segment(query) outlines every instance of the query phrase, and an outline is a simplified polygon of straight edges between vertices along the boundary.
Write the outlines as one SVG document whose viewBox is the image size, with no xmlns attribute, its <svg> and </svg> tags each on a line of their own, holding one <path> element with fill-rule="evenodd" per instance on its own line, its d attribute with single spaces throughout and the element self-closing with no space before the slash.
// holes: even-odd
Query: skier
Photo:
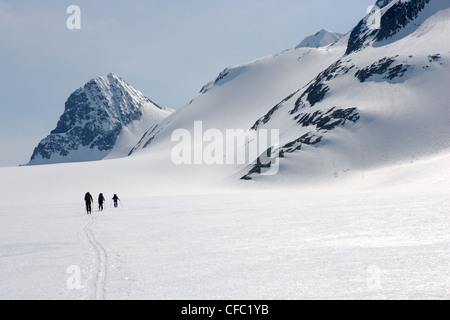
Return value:
<svg viewBox="0 0 450 320">
<path fill-rule="evenodd" d="M 86 204 L 86 208 L 87 214 L 91 214 L 92 213 L 92 209 L 91 204 L 93 203 L 93 199 L 90 193 L 88 192 L 87 192 L 84 199 Z"/>
<path fill-rule="evenodd" d="M 120 200 L 117 195 L 118 194 L 114 194 L 113 198 L 112 199 L 114 202 L 114 207 L 117 208 L 118 206 L 118 201 L 120 201 Z"/>
<path fill-rule="evenodd" d="M 103 206 L 105 199 L 102 193 L 100 193 L 98 198 L 99 210 L 99 211 L 103 211 L 104 207 Z"/>
</svg>

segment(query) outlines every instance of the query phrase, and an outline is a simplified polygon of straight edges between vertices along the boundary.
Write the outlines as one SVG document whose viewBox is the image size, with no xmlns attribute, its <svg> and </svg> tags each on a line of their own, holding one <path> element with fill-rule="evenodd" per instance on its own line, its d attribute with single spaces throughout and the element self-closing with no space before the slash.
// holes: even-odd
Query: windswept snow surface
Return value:
<svg viewBox="0 0 450 320">
<path fill-rule="evenodd" d="M 280 181 L 267 185 L 223 179 L 215 170 L 204 167 L 181 168 L 169 165 L 165 168 L 152 167 L 153 158 L 141 156 L 97 162 L 0 169 L 0 299 L 376 299 L 446 299 L 450 297 L 449 267 L 450 219 L 449 187 L 450 154 L 373 171 L 360 172 L 316 182 L 312 185 L 299 183 L 290 189 Z M 95 198 L 102 191 L 107 199 L 105 210 L 88 216 L 84 213 L 83 195 L 89 190 Z M 119 209 L 111 208 L 112 194 L 117 192 L 122 201 Z"/>
</svg>

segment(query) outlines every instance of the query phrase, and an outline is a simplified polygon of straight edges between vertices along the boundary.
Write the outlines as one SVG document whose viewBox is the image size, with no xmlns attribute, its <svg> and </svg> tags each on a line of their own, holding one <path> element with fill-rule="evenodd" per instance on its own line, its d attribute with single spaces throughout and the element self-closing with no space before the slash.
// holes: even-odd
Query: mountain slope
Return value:
<svg viewBox="0 0 450 320">
<path fill-rule="evenodd" d="M 369 17 L 365 17 L 354 29 L 335 43 L 324 48 L 298 48 L 242 65 L 225 69 L 216 80 L 206 85 L 190 103 L 147 132 L 132 152 L 142 154 L 162 151 L 169 155 L 175 144 L 170 139 L 175 129 L 183 128 L 194 134 L 194 121 L 202 121 L 203 130 L 217 129 L 221 132 L 239 128 L 252 131 L 279 130 L 280 144 L 276 153 L 280 158 L 280 172 L 275 179 L 296 181 L 300 178 L 315 179 L 321 176 L 337 176 L 422 159 L 448 150 L 450 138 L 448 126 L 449 112 L 446 101 L 450 100 L 447 88 L 450 81 L 450 45 L 448 41 L 450 14 L 448 0 L 420 0 L 400 1 L 376 1 L 381 8 L 381 28 L 376 30 L 369 29 Z M 248 166 L 236 165 L 225 173 L 236 178 L 257 179 L 261 168 L 261 159 Z"/>
<path fill-rule="evenodd" d="M 351 33 L 346 54 L 322 72 L 308 85 L 285 100 L 277 109 L 270 112 L 256 122 L 252 130 L 290 128 L 282 132 L 278 155 L 283 158 L 281 171 L 287 176 L 302 176 L 339 175 L 354 171 L 412 161 L 446 151 L 450 146 L 450 131 L 448 127 L 450 112 L 447 102 L 450 98 L 447 88 L 450 81 L 450 43 L 446 40 L 450 29 L 450 3 L 442 0 L 426 1 L 412 1 L 406 2 L 393 1 L 384 7 L 381 29 L 371 33 L 371 40 L 365 36 L 364 19 Z M 358 33 L 363 40 L 358 48 L 353 47 Z M 255 165 L 243 171 L 255 177 Z M 409 19 L 400 19 L 399 12 L 403 12 Z M 408 21 L 408 23 L 393 23 L 396 21 Z M 390 35 L 386 37 L 386 30 L 390 30 Z"/>
<path fill-rule="evenodd" d="M 146 130 L 169 115 L 171 111 L 159 107 L 134 88 L 129 85 L 117 75 L 111 74 L 91 80 L 82 87 L 71 94 L 65 105 L 65 110 L 56 127 L 35 149 L 31 158 L 29 165 L 99 160 L 107 157 L 111 158 L 126 156 L 131 149 Z"/>
<path fill-rule="evenodd" d="M 345 53 L 347 40 L 343 39 L 331 46 L 322 48 L 304 48 L 292 49 L 245 64 L 227 68 L 213 81 L 204 86 L 197 97 L 156 126 L 147 132 L 140 142 L 134 149 L 132 153 L 138 153 L 145 149 L 149 152 L 162 149 L 167 150 L 173 146 L 170 141 L 171 135 L 175 129 L 183 128 L 193 132 L 194 121 L 201 120 L 205 131 L 212 128 L 224 131 L 228 129 L 242 129 L 246 130 L 252 126 L 256 118 L 265 112 L 299 87 L 305 85 L 322 70 Z"/>
<path fill-rule="evenodd" d="M 379 47 L 397 41 L 414 32 L 429 18 L 441 10 L 448 8 L 448 1 L 442 0 L 411 0 L 407 1 L 399 0 L 380 0 L 376 3 L 381 9 L 379 18 L 380 28 L 378 29 L 373 27 L 372 14 L 361 20 L 357 26 L 351 32 L 348 46 L 346 54 L 349 54 L 368 46 Z"/>
</svg>

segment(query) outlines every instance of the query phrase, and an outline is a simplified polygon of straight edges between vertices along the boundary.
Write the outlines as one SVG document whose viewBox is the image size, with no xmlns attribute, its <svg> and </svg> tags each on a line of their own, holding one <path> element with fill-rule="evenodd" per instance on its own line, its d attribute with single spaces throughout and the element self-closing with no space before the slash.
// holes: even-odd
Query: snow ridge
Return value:
<svg viewBox="0 0 450 320">
<path fill-rule="evenodd" d="M 310 36 L 304 39 L 295 49 L 307 47 L 315 48 L 324 47 L 333 43 L 340 39 L 343 35 L 341 34 L 322 29 L 322 30 L 313 35 Z"/>
</svg>

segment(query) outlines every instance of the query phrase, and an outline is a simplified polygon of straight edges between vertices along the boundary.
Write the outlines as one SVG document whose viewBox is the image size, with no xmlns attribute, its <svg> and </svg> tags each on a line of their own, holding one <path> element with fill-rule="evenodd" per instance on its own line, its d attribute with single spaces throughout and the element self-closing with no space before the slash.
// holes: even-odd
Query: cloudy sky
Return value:
<svg viewBox="0 0 450 320">
<path fill-rule="evenodd" d="M 350 31 L 364 15 L 368 6 L 374 4 L 375 0 L 133 0 L 126 1 L 111 0 L 0 0 L 0 166 L 14 166 L 28 162 L 35 145 L 53 130 L 64 109 L 64 104 L 70 94 L 92 78 L 114 72 L 155 102 L 162 106 L 178 109 L 191 100 L 206 83 L 214 79 L 226 67 L 247 62 L 294 47 L 305 37 L 322 29 L 343 33 Z M 74 4 L 81 8 L 81 30 L 68 30 L 66 22 L 68 18 L 67 8 Z"/>
</svg>

